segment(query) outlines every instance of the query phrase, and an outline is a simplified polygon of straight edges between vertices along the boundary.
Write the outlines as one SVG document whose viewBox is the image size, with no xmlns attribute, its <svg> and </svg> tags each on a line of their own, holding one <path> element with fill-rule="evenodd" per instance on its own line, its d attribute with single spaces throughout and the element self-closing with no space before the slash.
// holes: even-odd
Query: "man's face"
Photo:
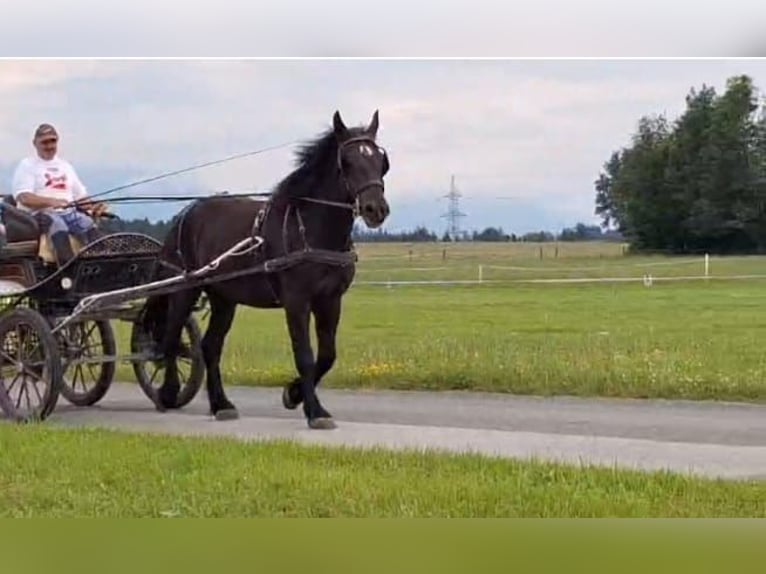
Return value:
<svg viewBox="0 0 766 574">
<path fill-rule="evenodd" d="M 45 135 L 33 141 L 39 156 L 43 159 L 50 160 L 56 155 L 58 138 L 56 135 Z"/>
</svg>

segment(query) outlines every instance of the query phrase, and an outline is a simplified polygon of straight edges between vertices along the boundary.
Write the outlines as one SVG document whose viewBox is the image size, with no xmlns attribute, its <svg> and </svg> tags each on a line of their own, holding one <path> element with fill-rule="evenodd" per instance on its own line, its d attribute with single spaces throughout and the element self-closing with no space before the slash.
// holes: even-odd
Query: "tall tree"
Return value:
<svg viewBox="0 0 766 574">
<path fill-rule="evenodd" d="M 704 85 L 699 91 L 692 89 L 686 98 L 686 110 L 670 127 L 663 117 L 642 117 L 630 146 L 612 154 L 595 183 L 596 197 L 596 213 L 602 217 L 603 226 L 615 225 L 636 248 L 681 251 L 697 250 L 724 251 L 744 251 L 766 248 L 766 120 L 758 111 L 757 90 L 748 76 L 739 76 L 728 79 L 725 93 L 718 96 L 713 88 Z"/>
<path fill-rule="evenodd" d="M 706 149 L 709 145 L 716 93 L 713 87 L 703 86 L 700 91 L 692 89 L 686 100 L 687 108 L 685 112 L 675 123 L 672 141 L 670 148 L 665 182 L 677 213 L 679 228 L 676 235 L 678 242 L 675 247 L 683 251 L 696 246 L 695 233 L 697 227 L 695 218 L 705 211 L 695 211 L 697 206 L 704 206 L 706 201 L 703 191 L 712 185 L 712 168 L 706 156 Z"/>
</svg>

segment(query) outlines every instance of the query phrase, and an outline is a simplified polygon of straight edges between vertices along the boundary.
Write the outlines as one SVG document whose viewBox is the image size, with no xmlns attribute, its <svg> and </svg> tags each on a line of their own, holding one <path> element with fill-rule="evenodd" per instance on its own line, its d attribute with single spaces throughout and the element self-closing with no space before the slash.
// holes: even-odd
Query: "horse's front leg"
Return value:
<svg viewBox="0 0 766 574">
<path fill-rule="evenodd" d="M 310 308 L 309 301 L 285 302 L 286 317 L 291 341 L 295 364 L 299 377 L 299 386 L 303 400 L 303 408 L 309 427 L 313 429 L 330 429 L 335 428 L 335 424 L 330 414 L 321 405 L 316 395 L 314 383 L 317 365 L 314 360 L 309 331 Z"/>
<path fill-rule="evenodd" d="M 312 310 L 315 318 L 317 341 L 318 345 L 317 356 L 314 372 L 314 388 L 318 386 L 323 378 L 332 368 L 336 359 L 336 335 L 341 313 L 341 296 L 336 296 L 318 298 L 314 303 Z M 301 388 L 301 382 L 300 377 L 283 389 L 283 405 L 288 409 L 296 409 L 303 400 L 303 394 Z"/>
</svg>

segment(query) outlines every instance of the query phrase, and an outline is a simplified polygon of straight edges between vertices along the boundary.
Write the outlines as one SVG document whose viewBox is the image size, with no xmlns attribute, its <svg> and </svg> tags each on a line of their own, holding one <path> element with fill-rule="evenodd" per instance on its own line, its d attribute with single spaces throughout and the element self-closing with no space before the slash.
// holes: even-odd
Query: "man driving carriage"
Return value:
<svg viewBox="0 0 766 574">
<path fill-rule="evenodd" d="M 72 258 L 73 254 L 69 238 L 70 233 L 84 243 L 88 243 L 100 237 L 100 233 L 96 227 L 93 218 L 104 212 L 107 207 L 101 202 L 87 202 L 87 191 L 72 165 L 58 155 L 58 132 L 51 124 L 40 124 L 34 134 L 33 143 L 37 153 L 21 160 L 14 173 L 12 193 L 18 207 L 34 215 L 43 231 L 47 234 L 53 246 L 58 263 L 62 264 Z M 76 201 L 79 207 L 74 207 Z"/>
</svg>

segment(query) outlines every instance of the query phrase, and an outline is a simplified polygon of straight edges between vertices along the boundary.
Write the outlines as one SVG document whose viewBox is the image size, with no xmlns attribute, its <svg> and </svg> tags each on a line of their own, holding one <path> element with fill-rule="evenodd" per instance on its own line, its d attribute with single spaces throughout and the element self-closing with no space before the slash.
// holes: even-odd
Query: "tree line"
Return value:
<svg viewBox="0 0 766 574">
<path fill-rule="evenodd" d="M 728 78 L 724 93 L 717 94 L 715 88 L 704 85 L 699 89 L 691 88 L 685 99 L 686 109 L 673 123 L 663 115 L 648 115 L 641 117 L 628 145 L 612 153 L 595 182 L 595 213 L 601 217 L 603 228 L 615 228 L 636 251 L 740 253 L 766 252 L 766 115 L 759 103 L 758 91 L 750 77 L 742 75 Z"/>
<path fill-rule="evenodd" d="M 612 231 L 604 231 L 597 225 L 589 225 L 579 223 L 573 227 L 564 229 L 558 233 L 543 231 L 521 234 L 507 233 L 500 227 L 487 227 L 480 231 L 464 232 L 456 241 L 507 242 L 542 242 L 565 241 L 622 240 L 619 233 Z M 352 234 L 353 241 L 360 243 L 369 242 L 404 242 L 408 243 L 425 242 L 449 242 L 453 239 L 446 233 L 441 235 L 421 225 L 410 231 L 369 230 L 356 225 Z M 101 225 L 103 229 L 109 232 L 127 232 L 142 233 L 163 241 L 172 224 L 172 220 L 152 222 L 146 218 L 136 219 L 104 220 Z"/>
</svg>

